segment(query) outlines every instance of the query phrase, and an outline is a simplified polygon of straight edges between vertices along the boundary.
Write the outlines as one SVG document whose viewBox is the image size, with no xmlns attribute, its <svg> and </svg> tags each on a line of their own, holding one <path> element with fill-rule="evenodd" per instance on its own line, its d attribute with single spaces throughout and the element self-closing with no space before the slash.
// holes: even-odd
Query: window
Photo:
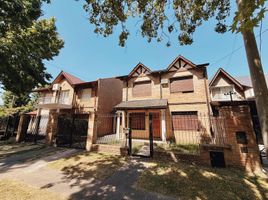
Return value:
<svg viewBox="0 0 268 200">
<path fill-rule="evenodd" d="M 238 144 L 247 144 L 248 143 L 247 140 L 246 132 L 242 131 L 238 131 L 237 133 L 236 131 L 236 139 Z"/>
<path fill-rule="evenodd" d="M 137 82 L 133 84 L 133 88 L 132 93 L 133 97 L 140 97 L 147 96 L 151 96 L 151 81 L 145 81 L 141 82 Z"/>
<path fill-rule="evenodd" d="M 192 112 L 172 112 L 172 122 L 173 130 L 176 131 L 187 131 L 185 130 L 199 131 L 199 123 L 198 116 L 196 111 Z"/>
<path fill-rule="evenodd" d="M 130 113 L 131 123 L 131 128 L 134 130 L 145 130 L 145 113 Z"/>
<path fill-rule="evenodd" d="M 59 94 L 58 99 L 58 103 L 64 104 L 68 104 L 69 102 L 69 90 L 62 90 L 64 91 L 60 91 Z"/>
<path fill-rule="evenodd" d="M 181 92 L 185 93 L 188 92 L 192 92 L 194 91 L 193 80 L 193 76 L 187 76 L 183 77 L 179 77 L 170 79 L 170 92 L 173 93 Z"/>
<path fill-rule="evenodd" d="M 213 100 L 230 100 L 230 95 L 226 95 L 226 93 L 233 92 L 234 90 L 233 86 L 221 86 L 219 87 L 215 87 L 211 89 L 212 95 Z M 233 99 L 236 99 L 237 95 L 235 94 L 232 95 Z"/>
<path fill-rule="evenodd" d="M 90 99 L 91 97 L 91 90 L 89 89 L 83 89 L 81 92 L 81 101 L 86 101 Z"/>
</svg>

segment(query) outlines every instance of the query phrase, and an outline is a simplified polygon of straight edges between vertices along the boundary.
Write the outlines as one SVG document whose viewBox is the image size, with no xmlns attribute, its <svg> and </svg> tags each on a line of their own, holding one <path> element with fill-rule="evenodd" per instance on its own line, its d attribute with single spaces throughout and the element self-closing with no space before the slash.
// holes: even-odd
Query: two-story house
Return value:
<svg viewBox="0 0 268 200">
<path fill-rule="evenodd" d="M 99 79 L 95 81 L 86 82 L 68 73 L 62 71 L 47 88 L 39 88 L 34 91 L 39 93 L 40 98 L 37 107 L 37 116 L 41 116 L 40 125 L 42 125 L 42 130 L 46 133 L 47 142 L 51 144 L 55 138 L 57 133 L 58 121 L 59 116 L 62 117 L 70 117 L 83 119 L 88 121 L 87 134 L 88 136 L 87 141 L 93 142 L 96 130 L 96 121 L 97 115 L 103 115 L 112 113 L 114 106 L 122 101 L 122 81 L 115 78 L 111 78 Z M 98 134 L 108 134 L 105 132 L 113 132 L 106 129 L 98 130 Z M 100 124 L 102 119 L 99 119 Z"/>
<path fill-rule="evenodd" d="M 209 135 L 209 123 L 200 122 L 199 118 L 202 113 L 207 115 L 210 112 L 208 83 L 206 67 L 209 64 L 195 64 L 182 56 L 178 56 L 167 68 L 163 70 L 153 71 L 149 68 L 141 63 L 137 64 L 134 68 L 128 75 L 118 77 L 123 83 L 122 102 L 114 107 L 117 111 L 118 115 L 117 122 L 118 123 L 116 137 L 119 138 L 124 137 L 123 132 L 124 128 L 132 128 L 132 138 L 145 139 L 149 137 L 149 119 L 151 115 L 152 120 L 153 134 L 154 140 L 163 141 L 174 140 L 178 142 L 187 138 L 192 132 L 194 137 L 189 137 L 190 140 L 196 140 L 200 137 L 196 136 L 201 130 Z M 188 140 L 184 142 L 192 142 Z"/>
<path fill-rule="evenodd" d="M 250 106 L 252 120 L 254 129 L 259 143 L 262 143 L 262 138 L 260 128 L 255 101 L 254 93 L 251 80 L 249 76 L 234 77 L 220 67 L 211 80 L 209 84 L 212 111 L 216 116 L 218 113 L 219 107 L 231 105 L 246 105 Z M 268 84 L 268 74 L 265 75 L 266 81 Z"/>
</svg>

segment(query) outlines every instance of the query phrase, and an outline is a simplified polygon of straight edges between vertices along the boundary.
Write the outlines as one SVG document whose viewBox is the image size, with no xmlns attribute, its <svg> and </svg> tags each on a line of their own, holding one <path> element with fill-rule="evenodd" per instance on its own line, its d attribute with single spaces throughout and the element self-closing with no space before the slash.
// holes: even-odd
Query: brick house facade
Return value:
<svg viewBox="0 0 268 200">
<path fill-rule="evenodd" d="M 208 83 L 206 67 L 209 64 L 204 64 L 196 65 L 182 56 L 178 56 L 166 69 L 157 71 L 152 71 L 140 62 L 128 75 L 117 78 L 123 81 L 123 91 L 122 102 L 114 107 L 118 112 L 117 124 L 120 125 L 117 131 L 117 138 L 124 137 L 123 130 L 127 127 L 131 127 L 132 131 L 133 137 L 141 139 L 148 138 L 149 132 L 149 114 L 152 113 L 153 123 L 153 131 L 154 139 L 162 141 L 170 140 L 181 141 L 181 137 L 189 129 L 194 139 L 199 133 L 199 128 L 195 127 L 195 123 L 199 123 L 198 120 L 200 114 L 206 114 L 210 113 L 208 87 Z M 208 135 L 210 133 L 209 124 L 200 124 Z M 182 120 L 182 116 L 185 119 L 188 117 L 192 120 Z M 190 130 L 193 126 L 195 130 Z"/>
<path fill-rule="evenodd" d="M 88 124 L 86 148 L 90 149 L 92 143 L 97 139 L 96 124 L 97 115 L 108 114 L 113 113 L 113 107 L 122 100 L 122 83 L 119 79 L 111 78 L 100 79 L 90 82 L 86 82 L 72 75 L 62 71 L 49 86 L 45 88 L 39 88 L 35 90 L 40 95 L 38 106 L 37 115 L 42 117 L 47 116 L 47 124 L 45 128 L 46 132 L 46 142 L 49 144 L 54 144 L 57 132 L 58 117 L 75 117 L 87 120 Z"/>
</svg>

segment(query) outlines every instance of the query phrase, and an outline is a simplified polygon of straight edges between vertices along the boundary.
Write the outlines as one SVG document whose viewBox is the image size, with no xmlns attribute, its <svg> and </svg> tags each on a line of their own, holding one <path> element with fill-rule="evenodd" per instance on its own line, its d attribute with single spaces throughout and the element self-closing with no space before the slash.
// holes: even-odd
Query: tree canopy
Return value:
<svg viewBox="0 0 268 200">
<path fill-rule="evenodd" d="M 30 91 L 37 86 L 46 84 L 51 77 L 50 73 L 47 73 L 44 65 L 43 60 L 51 60 L 54 56 L 58 55 L 60 50 L 64 44 L 63 40 L 59 38 L 56 28 L 54 18 L 48 19 L 39 19 L 42 15 L 41 7 L 44 2 L 49 3 L 49 0 L 17 0 L 13 1 L 7 0 L 2 0 L 0 3 L 0 82 L 3 86 L 3 89 L 19 94 L 23 94 Z"/>
<path fill-rule="evenodd" d="M 265 0 L 246 0 L 243 6 L 243 21 L 240 20 L 242 15 L 241 11 L 236 11 L 232 24 L 228 24 L 226 20 L 230 15 L 231 9 L 231 0 L 213 0 L 209 1 L 205 0 L 124 0 L 85 0 L 84 8 L 89 14 L 89 22 L 95 26 L 94 32 L 102 35 L 106 37 L 114 33 L 114 29 L 118 26 L 121 27 L 121 32 L 119 36 L 119 45 L 124 46 L 130 32 L 126 23 L 128 19 L 133 18 L 137 19 L 140 23 L 139 30 L 142 36 L 148 39 L 149 43 L 152 39 L 156 39 L 159 43 L 167 35 L 174 32 L 177 34 L 178 40 L 181 45 L 187 45 L 193 43 L 193 35 L 196 30 L 203 22 L 213 18 L 216 20 L 215 31 L 221 33 L 231 30 L 234 32 L 239 32 L 248 29 L 252 29 L 257 26 L 262 18 L 264 18 L 265 6 Z M 171 44 L 167 41 L 167 47 Z"/>
</svg>

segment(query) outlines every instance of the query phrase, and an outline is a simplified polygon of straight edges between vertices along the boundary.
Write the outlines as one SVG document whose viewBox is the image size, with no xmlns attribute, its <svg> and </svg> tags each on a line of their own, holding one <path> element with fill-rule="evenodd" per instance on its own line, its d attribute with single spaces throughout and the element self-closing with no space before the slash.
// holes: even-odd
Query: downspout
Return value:
<svg viewBox="0 0 268 200">
<path fill-rule="evenodd" d="M 162 99 L 162 89 L 161 78 L 162 80 L 161 71 L 159 74 L 160 88 L 160 99 Z"/>
<path fill-rule="evenodd" d="M 125 81 L 127 81 L 126 84 L 126 101 L 128 101 L 128 79 Z"/>
</svg>

